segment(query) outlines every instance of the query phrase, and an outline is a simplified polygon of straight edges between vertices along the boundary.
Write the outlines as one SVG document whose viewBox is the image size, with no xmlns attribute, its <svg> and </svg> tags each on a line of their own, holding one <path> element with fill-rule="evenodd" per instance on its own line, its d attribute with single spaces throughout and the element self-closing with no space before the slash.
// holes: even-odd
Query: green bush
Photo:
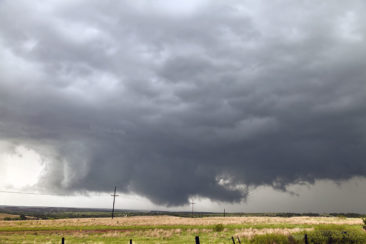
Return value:
<svg viewBox="0 0 366 244">
<path fill-rule="evenodd" d="M 365 227 L 366 225 L 366 217 L 364 218 L 362 218 L 362 220 Z"/>
<path fill-rule="evenodd" d="M 22 213 L 19 217 L 20 220 L 26 220 L 27 219 L 25 215 L 23 214 Z"/>
<path fill-rule="evenodd" d="M 338 244 L 352 243 L 355 244 L 362 244 L 366 243 L 366 233 L 361 229 L 339 226 L 322 227 L 318 226 L 314 231 L 307 232 L 308 242 L 312 244 L 329 244 L 327 243 Z M 298 244 L 304 244 L 304 233 L 296 233 L 289 236 L 278 234 L 274 234 L 258 235 L 253 238 L 249 243 L 260 244 Z"/>
<path fill-rule="evenodd" d="M 290 238 L 287 236 L 279 234 L 268 234 L 264 235 L 258 235 L 253 238 L 250 242 L 250 243 L 259 244 L 284 244 L 297 243 L 291 238 Z"/>
<path fill-rule="evenodd" d="M 214 229 L 215 232 L 220 232 L 224 230 L 224 225 L 222 224 L 218 224 L 216 225 L 215 225 L 213 229 Z"/>
<path fill-rule="evenodd" d="M 317 231 L 309 232 L 308 237 L 309 243 L 317 243 L 321 244 L 334 243 L 355 243 L 359 244 L 366 243 L 366 234 L 361 231 L 350 230 L 346 231 L 332 230 L 315 230 Z"/>
</svg>

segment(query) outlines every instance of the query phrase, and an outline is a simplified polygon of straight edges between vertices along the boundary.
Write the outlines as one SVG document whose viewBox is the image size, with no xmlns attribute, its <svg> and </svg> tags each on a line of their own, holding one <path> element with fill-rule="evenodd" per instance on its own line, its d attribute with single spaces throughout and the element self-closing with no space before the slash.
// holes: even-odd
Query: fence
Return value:
<svg viewBox="0 0 366 244">
<path fill-rule="evenodd" d="M 200 241 L 199 236 L 196 236 L 195 238 L 195 242 L 196 244 L 200 244 Z M 306 233 L 304 237 L 305 244 L 309 244 L 308 242 L 308 238 Z M 231 239 L 233 244 L 236 244 L 235 239 L 232 235 Z M 62 244 L 65 244 L 65 239 L 66 238 L 62 237 Z M 239 237 L 237 237 L 238 244 L 241 244 L 241 241 Z M 129 244 L 133 244 L 133 240 L 131 239 L 130 238 Z"/>
</svg>

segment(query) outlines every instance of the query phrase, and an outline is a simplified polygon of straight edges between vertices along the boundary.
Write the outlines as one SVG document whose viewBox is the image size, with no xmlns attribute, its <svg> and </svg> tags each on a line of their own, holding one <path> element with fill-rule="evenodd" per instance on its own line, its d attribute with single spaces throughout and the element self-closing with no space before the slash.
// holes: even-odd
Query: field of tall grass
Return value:
<svg viewBox="0 0 366 244">
<path fill-rule="evenodd" d="M 0 220 L 0 243 L 60 243 L 63 236 L 67 243 L 129 243 L 130 238 L 135 243 L 195 243 L 194 236 L 199 236 L 202 243 L 232 243 L 232 236 L 238 243 L 238 237 L 242 243 L 304 243 L 304 237 L 307 233 L 309 243 L 329 243 L 330 238 L 333 243 L 366 243 L 366 233 L 362 227 L 362 218 L 316 217 L 217 217 L 189 218 L 166 216 L 140 216 L 138 217 L 120 217 L 112 219 L 108 218 L 92 218 L 72 219 L 8 221 Z"/>
</svg>

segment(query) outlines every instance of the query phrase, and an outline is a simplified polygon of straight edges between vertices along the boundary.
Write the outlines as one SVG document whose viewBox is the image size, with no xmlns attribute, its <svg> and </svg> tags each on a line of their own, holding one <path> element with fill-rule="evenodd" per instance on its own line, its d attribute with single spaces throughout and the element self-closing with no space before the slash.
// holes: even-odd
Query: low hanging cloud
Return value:
<svg viewBox="0 0 366 244">
<path fill-rule="evenodd" d="M 268 185 L 281 190 L 294 183 L 312 183 L 320 178 L 338 181 L 366 175 L 366 47 L 365 43 L 366 21 L 364 14 L 366 6 L 363 1 L 334 2 L 252 1 L 197 1 L 185 3 L 162 1 L 153 4 L 148 1 L 18 1 L 2 0 L 0 4 L 0 140 L 13 145 L 22 145 L 38 152 L 44 159 L 45 166 L 38 187 L 50 192 L 110 191 L 116 184 L 120 191 L 139 194 L 158 204 L 183 205 L 192 197 L 206 197 L 215 201 L 237 202 L 246 198 L 249 187 Z"/>
</svg>

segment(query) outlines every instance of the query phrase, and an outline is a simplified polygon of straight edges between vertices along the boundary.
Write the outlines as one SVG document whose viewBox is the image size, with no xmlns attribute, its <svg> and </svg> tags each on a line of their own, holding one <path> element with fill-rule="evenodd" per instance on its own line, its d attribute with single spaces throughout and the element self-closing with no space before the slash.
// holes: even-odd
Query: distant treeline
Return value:
<svg viewBox="0 0 366 244">
<path fill-rule="evenodd" d="M 228 217 L 282 217 L 299 217 L 303 216 L 318 217 L 334 217 L 355 218 L 361 218 L 366 216 L 365 214 L 351 213 L 226 213 L 225 216 Z M 224 216 L 223 213 L 212 213 L 198 212 L 194 214 L 194 217 L 217 217 Z M 191 213 L 171 212 L 167 213 L 165 213 L 165 215 L 169 215 L 183 217 L 192 217 Z"/>
<path fill-rule="evenodd" d="M 66 208 L 46 207 L 22 207 L 4 206 L 0 206 L 0 213 L 5 213 L 19 216 L 19 218 L 6 218 L 7 220 L 36 219 L 53 219 L 76 218 L 90 218 L 111 217 L 111 211 L 107 209 Z M 114 217 L 143 216 L 150 216 L 167 215 L 181 217 L 193 217 L 198 218 L 203 217 L 217 217 L 224 216 L 224 213 L 206 212 L 194 212 L 193 216 L 191 212 L 181 212 L 159 211 L 149 211 L 127 210 L 115 210 Z M 250 216 L 257 217 L 261 216 L 272 217 L 294 217 L 299 216 L 326 217 L 357 218 L 364 217 L 366 214 L 350 213 L 227 213 L 226 211 L 225 216 L 230 217 L 241 216 L 239 217 Z"/>
</svg>

